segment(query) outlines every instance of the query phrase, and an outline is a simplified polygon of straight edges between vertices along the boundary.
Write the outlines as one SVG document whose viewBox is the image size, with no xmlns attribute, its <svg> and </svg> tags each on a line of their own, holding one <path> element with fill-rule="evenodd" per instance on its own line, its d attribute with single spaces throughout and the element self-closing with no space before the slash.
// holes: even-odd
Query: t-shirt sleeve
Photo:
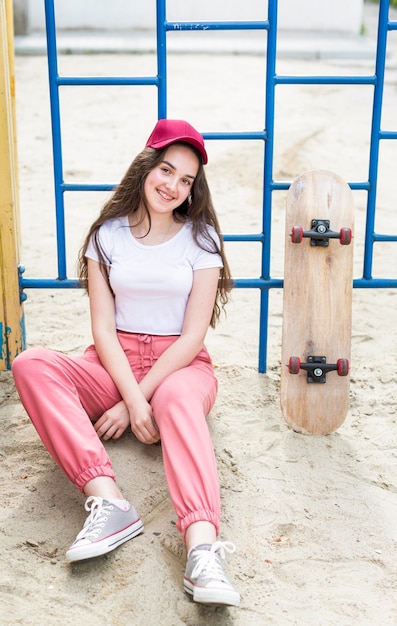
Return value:
<svg viewBox="0 0 397 626">
<path fill-rule="evenodd" d="M 111 254 L 109 236 L 109 223 L 105 222 L 104 224 L 100 226 L 98 233 L 98 241 L 104 256 L 104 261 L 106 265 L 111 265 Z M 91 236 L 85 254 L 86 257 L 98 262 L 100 261 L 97 249 L 94 243 L 94 238 L 95 237 Z"/>
<path fill-rule="evenodd" d="M 221 256 L 217 253 L 208 251 L 202 248 L 198 248 L 193 265 L 193 270 L 213 268 L 215 267 L 222 268 L 223 264 Z M 209 233 L 214 240 L 219 247 L 220 241 L 218 235 L 213 228 L 209 227 Z M 203 244 L 208 249 L 208 242 Z"/>
</svg>

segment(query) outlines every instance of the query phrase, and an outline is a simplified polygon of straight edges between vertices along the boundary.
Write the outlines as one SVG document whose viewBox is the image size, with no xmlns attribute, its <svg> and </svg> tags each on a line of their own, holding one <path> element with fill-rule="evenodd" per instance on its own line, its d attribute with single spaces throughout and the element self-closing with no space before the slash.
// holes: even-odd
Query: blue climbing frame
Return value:
<svg viewBox="0 0 397 626">
<path fill-rule="evenodd" d="M 167 32 L 206 30 L 267 30 L 265 109 L 264 130 L 254 130 L 250 132 L 219 132 L 203 133 L 206 140 L 248 140 L 264 142 L 262 233 L 255 234 L 224 235 L 225 241 L 260 242 L 262 247 L 260 278 L 237 278 L 235 284 L 236 288 L 260 289 L 259 373 L 266 373 L 267 359 L 269 294 L 271 289 L 284 287 L 282 278 L 272 278 L 270 264 L 273 191 L 288 190 L 290 182 L 274 181 L 273 174 L 275 94 L 277 85 L 329 84 L 374 86 L 368 180 L 361 182 L 348 182 L 353 190 L 363 190 L 367 192 L 367 203 L 363 271 L 363 278 L 355 279 L 353 284 L 354 288 L 397 288 L 397 279 L 381 279 L 372 276 L 374 242 L 397 242 L 397 235 L 375 233 L 375 221 L 380 141 L 385 140 L 397 140 L 397 131 L 381 130 L 381 121 L 388 31 L 397 30 L 397 22 L 389 21 L 389 0 L 380 0 L 375 74 L 366 76 L 284 76 L 276 74 L 277 38 L 277 0 L 268 0 L 267 19 L 262 21 L 170 22 L 166 20 L 166 0 L 157 0 L 157 75 L 146 77 L 82 77 L 60 76 L 58 72 L 54 0 L 45 0 L 45 6 L 52 130 L 57 240 L 58 278 L 30 278 L 24 276 L 24 267 L 20 272 L 20 287 L 23 300 L 26 296 L 22 291 L 28 288 L 79 288 L 78 280 L 67 277 L 66 259 L 64 193 L 76 191 L 109 191 L 115 185 L 109 184 L 81 184 L 65 183 L 63 175 L 61 126 L 59 92 L 62 86 L 103 85 L 152 85 L 157 87 L 158 99 L 158 118 L 167 118 Z"/>
</svg>

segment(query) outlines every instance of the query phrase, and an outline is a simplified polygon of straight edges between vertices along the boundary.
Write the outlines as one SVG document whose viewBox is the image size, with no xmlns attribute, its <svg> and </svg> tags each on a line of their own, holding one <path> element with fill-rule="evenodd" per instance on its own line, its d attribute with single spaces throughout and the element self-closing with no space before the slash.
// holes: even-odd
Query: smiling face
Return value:
<svg viewBox="0 0 397 626">
<path fill-rule="evenodd" d="M 179 144 L 173 144 L 166 151 L 162 160 L 148 175 L 145 181 L 144 187 L 144 191 L 148 207 L 150 213 L 168 213 L 179 207 L 186 199 L 190 192 L 199 168 L 199 160 L 195 153 L 187 146 Z"/>
</svg>

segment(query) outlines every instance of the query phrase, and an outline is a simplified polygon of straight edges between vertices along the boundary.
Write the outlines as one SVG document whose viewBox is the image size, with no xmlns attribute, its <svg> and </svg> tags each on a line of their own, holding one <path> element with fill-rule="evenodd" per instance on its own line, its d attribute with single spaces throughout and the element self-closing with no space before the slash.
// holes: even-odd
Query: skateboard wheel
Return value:
<svg viewBox="0 0 397 626">
<path fill-rule="evenodd" d="M 288 368 L 290 374 L 298 374 L 300 370 L 300 358 L 291 356 L 289 359 Z"/>
<path fill-rule="evenodd" d="M 352 239 L 352 229 L 350 228 L 342 228 L 340 231 L 340 244 L 343 245 L 348 245 L 351 243 Z"/>
<path fill-rule="evenodd" d="M 303 239 L 303 235 L 304 231 L 302 227 L 300 227 L 294 226 L 293 228 L 292 226 L 291 239 L 292 243 L 301 243 Z"/>
<path fill-rule="evenodd" d="M 349 363 L 348 359 L 342 358 L 337 360 L 337 372 L 339 376 L 347 376 L 349 372 Z"/>
</svg>

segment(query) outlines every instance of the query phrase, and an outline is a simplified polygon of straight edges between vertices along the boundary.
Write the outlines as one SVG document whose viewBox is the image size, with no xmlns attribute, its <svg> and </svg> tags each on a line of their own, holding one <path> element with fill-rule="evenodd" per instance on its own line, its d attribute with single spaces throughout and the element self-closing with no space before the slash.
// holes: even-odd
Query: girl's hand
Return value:
<svg viewBox="0 0 397 626">
<path fill-rule="evenodd" d="M 131 428 L 137 439 L 143 443 L 150 444 L 157 443 L 160 439 L 160 434 L 152 412 L 152 408 L 143 396 L 138 402 L 135 402 L 133 407 L 130 407 L 129 412 Z"/>
<path fill-rule="evenodd" d="M 104 412 L 102 416 L 94 423 L 94 427 L 99 437 L 105 440 L 120 438 L 123 433 L 130 423 L 130 417 L 129 412 L 124 401 L 120 401 L 111 408 Z"/>
</svg>

